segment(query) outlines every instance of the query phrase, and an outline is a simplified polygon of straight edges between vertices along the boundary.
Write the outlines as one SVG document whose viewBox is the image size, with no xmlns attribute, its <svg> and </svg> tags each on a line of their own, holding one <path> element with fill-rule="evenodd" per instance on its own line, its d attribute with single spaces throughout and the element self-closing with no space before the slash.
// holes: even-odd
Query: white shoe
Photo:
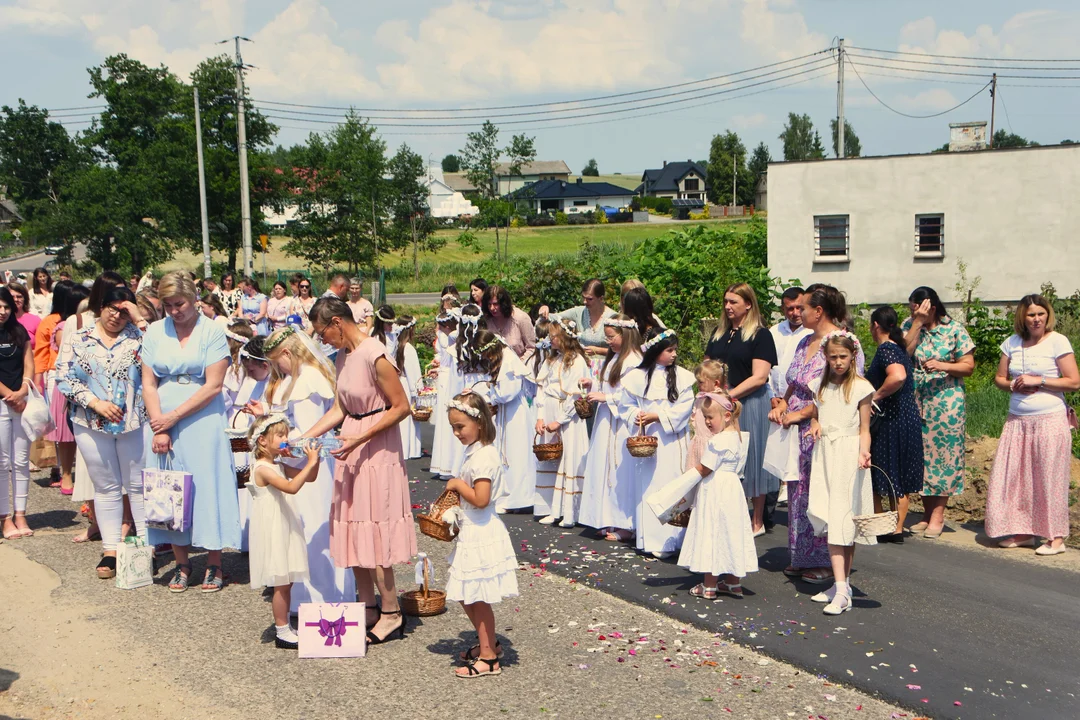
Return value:
<svg viewBox="0 0 1080 720">
<path fill-rule="evenodd" d="M 507 514 L 507 512 L 506 508 L 496 508 L 496 513 L 499 515 L 503 515 Z"/>
<path fill-rule="evenodd" d="M 834 600 L 837 590 L 835 584 L 828 589 L 813 596 L 812 595 L 811 601 L 817 603 L 830 603 Z"/>
<path fill-rule="evenodd" d="M 667 559 L 675 555 L 675 552 L 671 551 L 664 551 L 660 552 L 652 552 L 651 554 L 654 558 L 664 560 L 662 559 Z"/>
<path fill-rule="evenodd" d="M 823 613 L 827 615 L 836 616 L 852 609 L 852 602 L 850 597 L 846 595 L 839 595 L 831 602 L 823 608 Z"/>
<path fill-rule="evenodd" d="M 539 524 L 550 525 L 555 523 L 557 519 L 554 515 L 549 515 L 539 520 Z"/>
<path fill-rule="evenodd" d="M 1036 549 L 1035 554 L 1042 556 L 1048 556 L 1057 555 L 1065 552 L 1066 548 L 1063 544 L 1055 549 L 1050 543 L 1045 543 Z"/>
<path fill-rule="evenodd" d="M 755 538 L 763 536 L 767 533 L 763 525 L 759 530 L 753 533 L 753 537 Z"/>
<path fill-rule="evenodd" d="M 576 527 L 577 523 L 571 520 L 564 520 L 558 524 L 563 528 L 572 528 Z"/>
</svg>

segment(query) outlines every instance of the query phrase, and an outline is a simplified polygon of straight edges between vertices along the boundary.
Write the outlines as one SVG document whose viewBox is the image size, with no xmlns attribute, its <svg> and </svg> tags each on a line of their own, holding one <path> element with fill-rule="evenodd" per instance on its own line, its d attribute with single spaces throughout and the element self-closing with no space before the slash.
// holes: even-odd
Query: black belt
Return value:
<svg viewBox="0 0 1080 720">
<path fill-rule="evenodd" d="M 347 416 L 355 420 L 358 420 L 381 413 L 390 409 L 392 406 L 387 406 L 373 410 L 360 414 L 346 413 Z"/>
</svg>

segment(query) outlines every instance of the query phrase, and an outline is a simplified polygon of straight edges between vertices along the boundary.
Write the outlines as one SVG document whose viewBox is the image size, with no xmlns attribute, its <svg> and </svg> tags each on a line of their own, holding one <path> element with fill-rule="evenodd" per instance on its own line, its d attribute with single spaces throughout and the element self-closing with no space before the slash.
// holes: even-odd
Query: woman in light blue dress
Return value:
<svg viewBox="0 0 1080 720">
<path fill-rule="evenodd" d="M 144 400 L 154 435 L 145 461 L 151 466 L 158 464 L 193 474 L 194 490 L 192 527 L 183 533 L 149 528 L 149 539 L 152 544 L 171 543 L 177 564 L 169 588 L 171 592 L 185 592 L 192 572 L 189 554 L 192 545 L 209 551 L 202 592 L 217 592 L 222 588 L 221 549 L 240 547 L 241 537 L 233 458 L 226 435 L 225 409 L 221 391 L 231 354 L 221 325 L 205 317 L 196 307 L 196 287 L 185 273 L 169 273 L 160 281 L 158 293 L 167 317 L 149 327 L 144 336 L 142 350 Z"/>
<path fill-rule="evenodd" d="M 250 277 L 245 277 L 241 282 L 241 288 L 242 294 L 234 316 L 243 318 L 250 322 L 256 335 L 270 335 L 270 322 L 268 318 L 268 298 L 261 291 L 256 280 Z"/>
</svg>

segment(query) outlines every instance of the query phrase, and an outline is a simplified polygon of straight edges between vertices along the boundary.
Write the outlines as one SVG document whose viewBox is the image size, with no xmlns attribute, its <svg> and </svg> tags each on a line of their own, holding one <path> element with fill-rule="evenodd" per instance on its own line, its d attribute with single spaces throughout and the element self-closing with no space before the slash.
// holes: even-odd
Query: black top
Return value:
<svg viewBox="0 0 1080 720">
<path fill-rule="evenodd" d="M 724 362 L 728 367 L 728 386 L 733 389 L 753 375 L 752 360 L 764 360 L 776 367 L 778 360 L 774 340 L 769 329 L 761 327 L 750 341 L 744 341 L 739 330 L 729 331 L 717 339 L 711 339 L 705 350 L 706 357 Z"/>
<path fill-rule="evenodd" d="M 24 351 L 11 339 L 0 341 L 0 382 L 11 391 L 16 391 L 20 389 L 23 383 Z"/>
</svg>

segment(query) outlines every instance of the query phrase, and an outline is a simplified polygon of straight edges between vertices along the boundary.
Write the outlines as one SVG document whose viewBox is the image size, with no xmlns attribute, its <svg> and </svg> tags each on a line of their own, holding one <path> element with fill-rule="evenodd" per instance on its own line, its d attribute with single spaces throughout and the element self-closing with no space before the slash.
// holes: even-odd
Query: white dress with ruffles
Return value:
<svg viewBox="0 0 1080 720">
<path fill-rule="evenodd" d="M 497 409 L 495 418 L 496 436 L 494 446 L 502 459 L 506 462 L 500 481 L 492 488 L 492 502 L 497 510 L 520 509 L 532 506 L 536 479 L 536 460 L 530 443 L 534 427 L 529 425 L 529 408 L 525 397 L 524 380 L 529 371 L 511 348 L 504 347 L 498 376 L 495 381 L 476 386 L 475 390 Z"/>
<path fill-rule="evenodd" d="M 282 466 L 265 460 L 257 460 L 252 467 L 252 478 L 245 489 L 251 496 L 249 571 L 251 588 L 257 589 L 290 585 L 308 580 L 309 572 L 306 544 L 301 523 L 293 507 L 287 501 L 288 496 L 273 486 L 258 486 L 255 482 L 256 468 L 265 468 L 285 478 Z"/>
<path fill-rule="evenodd" d="M 449 334 L 438 333 L 436 337 L 436 351 L 439 364 L 436 383 L 437 393 L 437 402 L 430 420 L 435 427 L 431 456 L 430 471 L 435 476 L 451 477 L 454 446 L 459 444 L 453 434 L 447 419 L 448 402 L 452 399 L 450 380 L 456 373 L 456 360 L 453 350 L 457 335 L 456 331 Z"/>
<path fill-rule="evenodd" d="M 518 565 L 510 535 L 495 510 L 494 502 L 490 502 L 483 508 L 477 508 L 462 498 L 460 504 L 462 512 L 461 526 L 454 549 L 449 558 L 449 577 L 446 587 L 447 600 L 461 602 L 467 605 L 479 602 L 493 604 L 518 595 L 517 571 Z M 494 487 L 505 468 L 494 445 L 483 446 L 478 442 L 466 448 L 460 476 L 471 488 L 478 479 L 488 478 Z"/>
<path fill-rule="evenodd" d="M 579 381 L 589 376 L 588 366 L 583 357 L 577 356 L 568 368 L 560 357 L 556 357 L 553 362 L 545 365 L 546 372 L 540 380 L 541 385 L 542 405 L 539 416 L 546 424 L 555 422 L 560 424 L 558 434 L 542 434 L 544 443 L 555 442 L 556 437 L 560 437 L 563 445 L 562 457 L 557 461 L 552 461 L 555 470 L 551 487 L 542 486 L 539 467 L 545 463 L 538 463 L 537 491 L 550 507 L 550 515 L 560 519 L 566 524 L 577 523 L 581 504 L 581 496 L 589 447 L 589 439 L 586 421 L 577 415 L 573 401 L 581 395 Z"/>
</svg>

